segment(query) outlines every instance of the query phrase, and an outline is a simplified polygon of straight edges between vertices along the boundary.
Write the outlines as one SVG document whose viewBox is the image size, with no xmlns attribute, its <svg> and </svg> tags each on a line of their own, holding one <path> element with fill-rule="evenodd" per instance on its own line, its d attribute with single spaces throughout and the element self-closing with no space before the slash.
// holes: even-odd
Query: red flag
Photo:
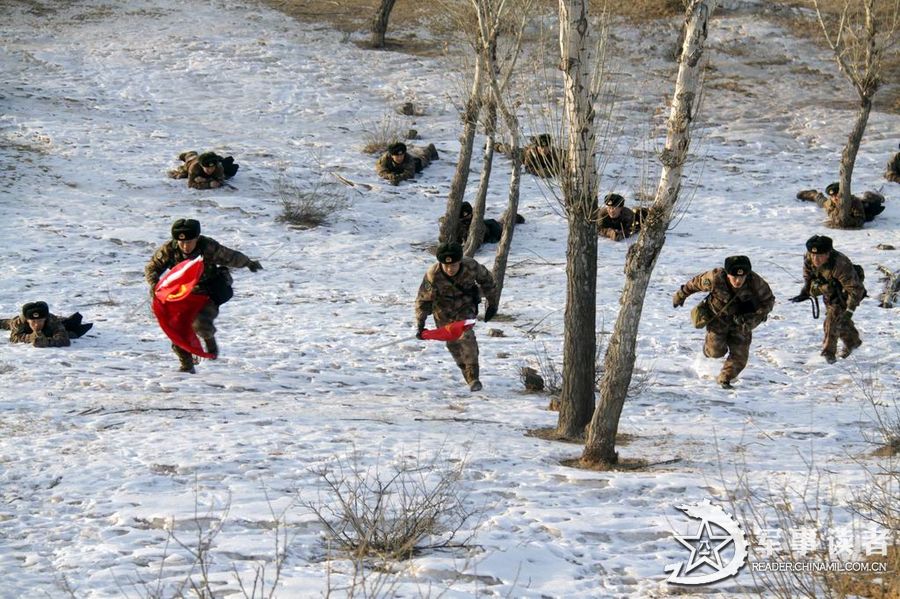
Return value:
<svg viewBox="0 0 900 599">
<path fill-rule="evenodd" d="M 152 304 L 152 309 L 162 329 L 175 345 L 193 354 L 206 358 L 215 358 L 215 355 L 207 353 L 203 348 L 199 339 L 193 329 L 193 322 L 199 312 L 210 299 L 205 295 L 191 293 L 202 275 L 204 268 L 202 256 L 183 261 L 172 268 L 162 277 L 155 288 Z"/>
<path fill-rule="evenodd" d="M 462 336 L 464 332 L 471 329 L 475 325 L 476 321 L 475 319 L 456 321 L 442 327 L 435 329 L 427 329 L 422 331 L 421 338 L 427 340 L 450 341 L 456 341 Z"/>
</svg>

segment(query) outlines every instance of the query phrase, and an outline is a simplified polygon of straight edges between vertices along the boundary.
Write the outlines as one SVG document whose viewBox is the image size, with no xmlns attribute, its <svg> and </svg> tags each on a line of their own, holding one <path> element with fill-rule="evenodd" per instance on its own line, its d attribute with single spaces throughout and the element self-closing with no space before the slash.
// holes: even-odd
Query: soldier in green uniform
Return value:
<svg viewBox="0 0 900 599">
<path fill-rule="evenodd" d="M 748 256 L 731 256 L 725 259 L 724 268 L 717 268 L 696 276 L 680 287 L 673 297 L 673 307 L 681 307 L 689 295 L 701 291 L 708 292 L 707 296 L 694 311 L 702 316 L 695 319 L 695 327 L 706 326 L 706 337 L 703 351 L 706 357 L 719 358 L 729 354 L 716 381 L 724 388 L 732 388 L 731 383 L 745 367 L 748 361 L 753 329 L 766 320 L 774 305 L 774 296 L 767 282 L 752 270 Z"/>
<path fill-rule="evenodd" d="M 440 244 L 436 253 L 437 262 L 428 269 L 419 288 L 416 300 L 415 315 L 419 339 L 428 315 L 433 315 L 436 326 L 441 327 L 459 320 L 474 319 L 477 315 L 481 297 L 485 297 L 487 301 L 484 320 L 489 322 L 497 312 L 494 278 L 485 267 L 474 260 L 463 256 L 463 248 L 458 242 Z M 483 388 L 479 378 L 478 344 L 474 332 L 470 329 L 459 339 L 446 344 L 471 391 L 478 391 Z"/>
<path fill-rule="evenodd" d="M 897 183 L 900 183 L 900 152 L 898 152 L 888 161 L 885 173 L 885 178 L 889 181 Z"/>
<path fill-rule="evenodd" d="M 379 159 L 376 164 L 376 171 L 379 176 L 387 180 L 394 185 L 398 185 L 400 181 L 411 179 L 429 165 L 432 160 L 438 159 L 438 154 L 433 143 L 425 148 L 407 147 L 403 142 L 397 142 L 388 146 L 387 150 Z"/>
<path fill-rule="evenodd" d="M 640 231 L 640 221 L 635 212 L 625 206 L 625 200 L 623 196 L 611 192 L 604 199 L 604 207 L 599 210 L 597 222 L 598 234 L 603 237 L 616 241 L 620 241 Z"/>
<path fill-rule="evenodd" d="M 219 312 L 219 307 L 232 297 L 232 279 L 228 268 L 247 268 L 254 273 L 262 269 L 260 263 L 235 250 L 229 249 L 212 238 L 201 235 L 200 223 L 193 219 L 179 219 L 171 226 L 172 239 L 159 247 L 145 268 L 145 277 L 150 286 L 152 294 L 162 274 L 168 269 L 185 260 L 203 256 L 204 270 L 192 293 L 208 296 L 208 300 L 193 322 L 193 328 L 199 338 L 203 340 L 209 353 L 218 355 L 218 348 L 215 338 L 214 320 Z M 193 355 L 173 344 L 173 350 L 180 360 L 180 371 L 194 373 Z"/>
<path fill-rule="evenodd" d="M 852 319 L 855 310 L 867 294 L 857 269 L 848 257 L 834 249 L 831 237 L 815 235 L 806 242 L 807 251 L 804 257 L 803 268 L 804 285 L 799 294 L 791 299 L 792 302 L 802 302 L 813 296 L 822 295 L 826 306 L 826 315 L 824 325 L 824 340 L 821 355 L 830 363 L 835 363 L 838 340 L 843 342 L 842 358 L 846 358 L 863 343 Z"/>
<path fill-rule="evenodd" d="M 4 319 L 0 324 L 0 328 L 10 329 L 10 341 L 16 343 L 29 343 L 36 347 L 66 347 L 70 345 L 70 336 L 61 319 L 49 312 L 48 303 L 41 301 L 25 303 L 20 315 L 8 320 Z"/>
</svg>

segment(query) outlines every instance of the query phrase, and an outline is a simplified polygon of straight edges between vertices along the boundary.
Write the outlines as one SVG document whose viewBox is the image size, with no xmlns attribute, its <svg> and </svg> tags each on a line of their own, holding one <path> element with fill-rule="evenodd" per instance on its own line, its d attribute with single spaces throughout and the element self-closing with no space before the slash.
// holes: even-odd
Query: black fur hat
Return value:
<svg viewBox="0 0 900 599">
<path fill-rule="evenodd" d="M 221 160 L 219 156 L 213 152 L 206 152 L 199 155 L 198 160 L 201 166 L 206 167 L 210 167 L 217 166 Z"/>
<path fill-rule="evenodd" d="M 535 136 L 531 136 L 529 140 L 531 144 L 542 147 L 550 147 L 552 144 L 552 138 L 550 134 L 543 133 Z"/>
<path fill-rule="evenodd" d="M 840 193 L 840 186 L 839 182 L 833 182 L 826 187 L 825 191 L 828 196 L 832 195 Z"/>
<path fill-rule="evenodd" d="M 751 263 L 749 257 L 742 255 L 738 255 L 736 256 L 731 256 L 726 258 L 724 264 L 724 269 L 727 274 L 734 276 L 743 276 L 748 275 L 751 271 Z"/>
<path fill-rule="evenodd" d="M 822 254 L 829 253 L 833 248 L 833 242 L 831 237 L 815 235 L 807 240 L 806 247 L 809 253 L 818 254 Z"/>
<path fill-rule="evenodd" d="M 460 208 L 460 218 L 463 219 L 471 218 L 473 214 L 473 209 L 471 205 L 468 201 L 463 201 Z"/>
<path fill-rule="evenodd" d="M 22 310 L 23 317 L 27 319 L 37 319 L 46 318 L 49 314 L 49 308 L 47 303 L 42 301 L 35 302 L 30 302 L 23 305 Z"/>
<path fill-rule="evenodd" d="M 461 261 L 463 256 L 463 247 L 458 243 L 454 242 L 442 243 L 437 249 L 436 256 L 438 262 L 450 264 Z"/>
<path fill-rule="evenodd" d="M 201 232 L 200 224 L 197 220 L 191 219 L 178 219 L 173 224 L 171 229 L 172 237 L 173 239 L 182 241 L 195 239 L 199 237 Z"/>
<path fill-rule="evenodd" d="M 389 145 L 387 149 L 389 154 L 394 155 L 402 154 L 407 152 L 407 146 L 402 142 L 396 142 Z"/>
<path fill-rule="evenodd" d="M 611 207 L 617 207 L 624 206 L 625 200 L 623 196 L 613 193 L 609 193 L 611 194 L 606 195 L 604 201 L 604 205 Z"/>
</svg>

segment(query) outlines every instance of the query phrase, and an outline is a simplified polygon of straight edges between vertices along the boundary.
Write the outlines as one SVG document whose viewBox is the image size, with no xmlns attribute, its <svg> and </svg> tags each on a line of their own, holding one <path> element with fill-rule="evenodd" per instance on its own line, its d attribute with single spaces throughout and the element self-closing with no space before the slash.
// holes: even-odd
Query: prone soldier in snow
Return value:
<svg viewBox="0 0 900 599">
<path fill-rule="evenodd" d="M 849 228 L 862 228 L 865 222 L 870 222 L 885 209 L 884 203 L 886 199 L 880 193 L 868 191 L 863 194 L 862 198 L 852 195 L 851 202 Z M 817 205 L 825 210 L 829 221 L 833 225 L 838 221 L 840 213 L 840 185 L 837 181 L 826 186 L 825 195 L 814 189 L 798 192 L 796 198 L 805 201 L 814 201 Z"/>
<path fill-rule="evenodd" d="M 637 211 L 633 211 L 625 206 L 625 200 L 622 195 L 611 193 L 604 197 L 604 207 L 599 210 L 597 222 L 598 235 L 616 241 L 620 241 L 639 232 L 641 224 L 647 213 L 647 209 L 638 207 Z"/>
<path fill-rule="evenodd" d="M 222 157 L 213 152 L 206 152 L 199 154 L 194 150 L 180 153 L 178 159 L 182 161 L 182 165 L 169 171 L 169 177 L 176 179 L 188 178 L 188 187 L 196 189 L 211 189 L 221 187 L 226 179 L 233 177 L 239 168 L 232 156 Z"/>
<path fill-rule="evenodd" d="M 82 323 L 82 315 L 77 312 L 66 318 L 62 319 L 50 312 L 47 302 L 42 301 L 25 303 L 22 307 L 21 314 L 10 319 L 0 319 L 0 329 L 10 330 L 10 341 L 16 343 L 29 343 L 36 347 L 66 347 L 70 345 L 70 339 L 80 337 L 93 327 L 92 323 Z"/>
<path fill-rule="evenodd" d="M 835 363 L 838 340 L 843 342 L 842 358 L 846 358 L 863 343 L 852 319 L 855 310 L 867 294 L 861 276 L 863 268 L 855 266 L 848 257 L 834 249 L 831 237 L 815 235 L 806 242 L 806 251 L 803 264 L 804 285 L 799 294 L 789 300 L 796 303 L 821 295 L 826 305 L 823 348 L 821 354 L 828 363 Z"/>
<path fill-rule="evenodd" d="M 215 336 L 214 320 L 219 312 L 219 307 L 233 297 L 232 278 L 228 268 L 247 268 L 254 273 L 262 269 L 261 264 L 238 251 L 228 248 L 211 238 L 201 235 L 200 223 L 193 219 L 178 219 L 171 227 L 172 239 L 159 247 L 145 268 L 145 277 L 151 288 L 151 294 L 165 271 L 183 261 L 203 256 L 204 271 L 192 293 L 208 296 L 208 300 L 196 317 L 192 326 L 198 337 L 203 340 L 209 353 L 218 356 L 218 348 Z M 180 372 L 195 373 L 193 357 L 189 352 L 173 344 L 172 347 L 180 362 Z"/>
<path fill-rule="evenodd" d="M 725 389 L 733 388 L 731 383 L 745 367 L 748 361 L 753 329 L 766 320 L 774 305 L 774 296 L 767 282 L 752 270 L 748 256 L 731 256 L 725 259 L 724 268 L 717 268 L 696 276 L 680 287 L 673 297 L 673 308 L 681 307 L 689 295 L 702 291 L 709 293 L 692 312 L 692 319 L 696 328 L 706 327 L 706 336 L 703 351 L 706 357 L 719 358 L 729 354 L 716 381 Z"/>
<path fill-rule="evenodd" d="M 530 174 L 543 178 L 557 178 L 564 168 L 563 152 L 558 148 L 553 147 L 551 134 L 541 134 L 531 137 L 523 152 L 523 168 Z"/>
<path fill-rule="evenodd" d="M 462 246 L 455 242 L 440 244 L 436 253 L 437 263 L 429 267 L 418 290 L 415 308 L 415 316 L 417 324 L 417 337 L 421 338 L 427 317 L 432 314 L 437 327 L 442 327 L 456 321 L 474 319 L 477 315 L 481 297 L 486 297 L 487 304 L 483 319 L 487 322 L 491 320 L 497 311 L 494 280 L 491 274 L 485 267 L 474 260 L 463 256 Z M 479 350 L 474 332 L 470 328 L 458 340 L 445 343 L 472 392 L 483 389 L 479 377 Z"/>
<path fill-rule="evenodd" d="M 885 173 L 885 178 L 889 181 L 897 183 L 900 183 L 900 152 L 898 152 L 888 161 Z"/>
<path fill-rule="evenodd" d="M 397 142 L 388 146 L 387 150 L 379 159 L 376 164 L 376 173 L 394 185 L 398 185 L 400 181 L 411 179 L 429 165 L 431 161 L 438 159 L 438 154 L 434 144 L 429 144 L 426 148 L 408 147 L 403 142 Z"/>
<path fill-rule="evenodd" d="M 456 242 L 463 246 L 468 238 L 473 216 L 473 206 L 467 201 L 463 201 L 460 207 L 459 220 L 456 235 Z M 483 243 L 497 243 L 501 240 L 503 232 L 503 223 L 495 219 L 483 219 L 484 226 L 482 240 L 477 244 L 476 251 Z M 516 214 L 516 224 L 522 224 L 526 221 L 523 216 Z M 441 223 L 445 217 L 441 217 Z"/>
</svg>

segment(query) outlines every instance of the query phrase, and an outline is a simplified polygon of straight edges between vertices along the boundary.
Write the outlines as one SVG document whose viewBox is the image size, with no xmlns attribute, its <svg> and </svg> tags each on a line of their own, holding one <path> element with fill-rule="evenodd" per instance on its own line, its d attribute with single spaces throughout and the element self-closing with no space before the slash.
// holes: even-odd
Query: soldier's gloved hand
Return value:
<svg viewBox="0 0 900 599">
<path fill-rule="evenodd" d="M 488 303 L 484 315 L 484 321 L 487 322 L 491 320 L 496 314 L 498 310 L 497 304 L 492 303 Z"/>
<path fill-rule="evenodd" d="M 42 332 L 38 332 L 34 334 L 33 346 L 43 348 L 49 346 L 49 340 Z"/>
<path fill-rule="evenodd" d="M 263 269 L 262 265 L 258 261 L 252 260 L 248 262 L 247 267 L 250 271 L 254 273 L 258 271 Z"/>
<path fill-rule="evenodd" d="M 682 286 L 673 296 L 673 308 L 677 308 L 683 306 L 687 296 L 684 292 Z"/>
<path fill-rule="evenodd" d="M 793 297 L 788 300 L 793 303 L 797 303 L 802 302 L 806 300 L 810 297 L 808 293 L 804 292 L 802 292 L 798 295 Z"/>
<path fill-rule="evenodd" d="M 416 338 L 420 340 L 422 340 L 423 339 L 422 334 L 425 328 L 425 324 L 424 322 L 420 322 L 418 323 L 417 324 L 417 329 Z"/>
</svg>

